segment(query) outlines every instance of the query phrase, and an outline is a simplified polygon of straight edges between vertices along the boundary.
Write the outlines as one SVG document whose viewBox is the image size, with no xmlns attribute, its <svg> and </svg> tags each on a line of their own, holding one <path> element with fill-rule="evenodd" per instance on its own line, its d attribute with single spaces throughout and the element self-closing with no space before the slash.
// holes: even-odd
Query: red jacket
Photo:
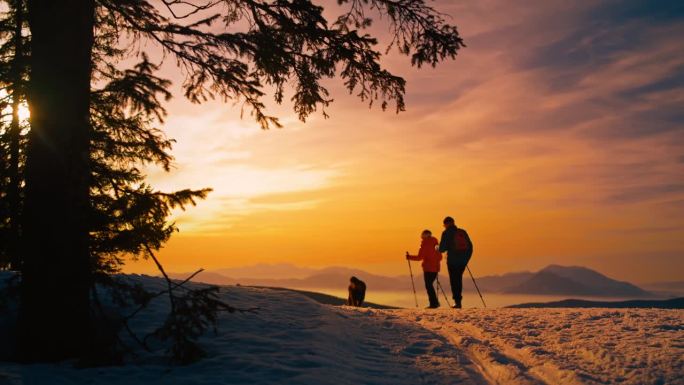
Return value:
<svg viewBox="0 0 684 385">
<path fill-rule="evenodd" d="M 442 254 L 438 251 L 435 250 L 435 248 L 439 243 L 436 238 L 431 236 L 431 237 L 422 240 L 419 252 L 417 256 L 411 255 L 408 256 L 408 259 L 417 261 L 422 260 L 422 267 L 425 272 L 440 272 L 440 263 L 442 259 Z"/>
</svg>

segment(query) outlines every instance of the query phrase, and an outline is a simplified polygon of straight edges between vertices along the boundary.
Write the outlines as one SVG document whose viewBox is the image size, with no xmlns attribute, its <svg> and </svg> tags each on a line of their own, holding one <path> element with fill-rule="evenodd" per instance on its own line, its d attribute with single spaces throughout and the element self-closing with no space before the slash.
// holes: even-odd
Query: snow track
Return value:
<svg viewBox="0 0 684 385">
<path fill-rule="evenodd" d="M 501 385 L 514 383 L 523 385 L 566 384 L 582 384 L 572 372 L 563 371 L 551 363 L 539 361 L 522 351 L 511 346 L 499 338 L 488 335 L 481 329 L 474 325 L 469 323 L 448 324 L 444 325 L 433 317 L 427 316 L 418 322 L 427 329 L 434 330 L 449 339 L 454 346 L 464 350 L 468 359 L 472 361 L 489 384 Z"/>
<path fill-rule="evenodd" d="M 421 312 L 399 310 L 403 317 L 411 320 L 449 340 L 454 347 L 463 351 L 467 359 L 474 363 L 486 381 L 491 384 L 557 384 L 561 385 L 592 384 L 684 384 L 684 312 L 677 310 L 633 309 L 495 309 L 486 310 L 469 309 L 458 311 L 439 310 Z"/>
</svg>

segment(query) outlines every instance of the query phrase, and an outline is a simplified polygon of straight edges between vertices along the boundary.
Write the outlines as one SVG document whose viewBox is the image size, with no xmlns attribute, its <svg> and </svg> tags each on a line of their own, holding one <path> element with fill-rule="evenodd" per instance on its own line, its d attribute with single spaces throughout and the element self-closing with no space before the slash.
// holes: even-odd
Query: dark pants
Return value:
<svg viewBox="0 0 684 385">
<path fill-rule="evenodd" d="M 424 272 L 425 289 L 426 288 L 429 300 L 429 305 L 432 307 L 438 307 L 439 303 L 436 292 L 434 287 L 434 283 L 437 277 L 438 273 L 436 272 Z"/>
<path fill-rule="evenodd" d="M 453 299 L 458 304 L 460 304 L 462 299 L 462 290 L 463 286 L 462 279 L 466 266 L 454 265 L 447 265 L 448 269 L 451 287 Z"/>
</svg>

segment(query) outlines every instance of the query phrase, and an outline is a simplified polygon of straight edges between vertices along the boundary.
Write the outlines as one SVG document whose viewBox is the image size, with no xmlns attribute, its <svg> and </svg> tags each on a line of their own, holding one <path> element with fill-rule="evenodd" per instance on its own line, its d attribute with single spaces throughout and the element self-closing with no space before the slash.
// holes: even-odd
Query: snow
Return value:
<svg viewBox="0 0 684 385">
<path fill-rule="evenodd" d="M 356 384 L 684 384 L 684 312 L 679 310 L 623 309 L 501 309 L 425 310 L 407 309 L 391 310 L 339 307 L 320 304 L 296 292 L 230 286 L 221 289 L 222 298 L 235 307 L 260 307 L 256 313 L 222 314 L 217 332 L 202 336 L 201 343 L 209 356 L 198 363 L 186 366 L 169 366 L 164 357 L 163 346 L 151 353 L 137 351 L 123 366 L 74 370 L 73 363 L 22 365 L 0 361 L 0 384 Z M 136 331 L 150 330 L 160 323 L 168 307 L 164 298 L 160 298 L 132 324 Z M 156 278 L 135 276 L 150 288 L 162 288 L 163 282 Z"/>
<path fill-rule="evenodd" d="M 485 310 L 470 309 L 459 312 L 418 313 L 401 310 L 402 318 L 413 321 L 446 337 L 475 364 L 490 383 L 513 384 L 606 384 L 610 383 L 633 384 L 684 384 L 684 313 L 680 310 L 632 309 L 507 309 Z"/>
</svg>

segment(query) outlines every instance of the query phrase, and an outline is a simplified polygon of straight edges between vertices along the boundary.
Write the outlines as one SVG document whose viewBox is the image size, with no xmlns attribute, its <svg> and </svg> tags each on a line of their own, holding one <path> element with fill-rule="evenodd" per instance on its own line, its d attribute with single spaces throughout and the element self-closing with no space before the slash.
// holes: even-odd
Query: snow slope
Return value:
<svg viewBox="0 0 684 385">
<path fill-rule="evenodd" d="M 71 363 L 27 365 L 0 362 L 0 384 L 345 384 L 650 384 L 684 384 L 684 312 L 675 310 L 620 309 L 503 309 L 454 311 L 449 309 L 433 311 L 409 309 L 389 310 L 336 307 L 320 304 L 296 292 L 242 287 L 221 288 L 224 300 L 237 307 L 260 307 L 258 313 L 226 314 L 221 316 L 218 333 L 207 335 L 201 339 L 210 356 L 195 364 L 183 367 L 167 366 L 161 350 L 150 353 L 139 351 L 125 366 L 74 370 Z M 136 330 L 149 330 L 159 323 L 167 306 L 161 297 L 133 326 Z M 162 280 L 148 277 L 135 277 L 151 287 L 161 287 Z"/>
</svg>

